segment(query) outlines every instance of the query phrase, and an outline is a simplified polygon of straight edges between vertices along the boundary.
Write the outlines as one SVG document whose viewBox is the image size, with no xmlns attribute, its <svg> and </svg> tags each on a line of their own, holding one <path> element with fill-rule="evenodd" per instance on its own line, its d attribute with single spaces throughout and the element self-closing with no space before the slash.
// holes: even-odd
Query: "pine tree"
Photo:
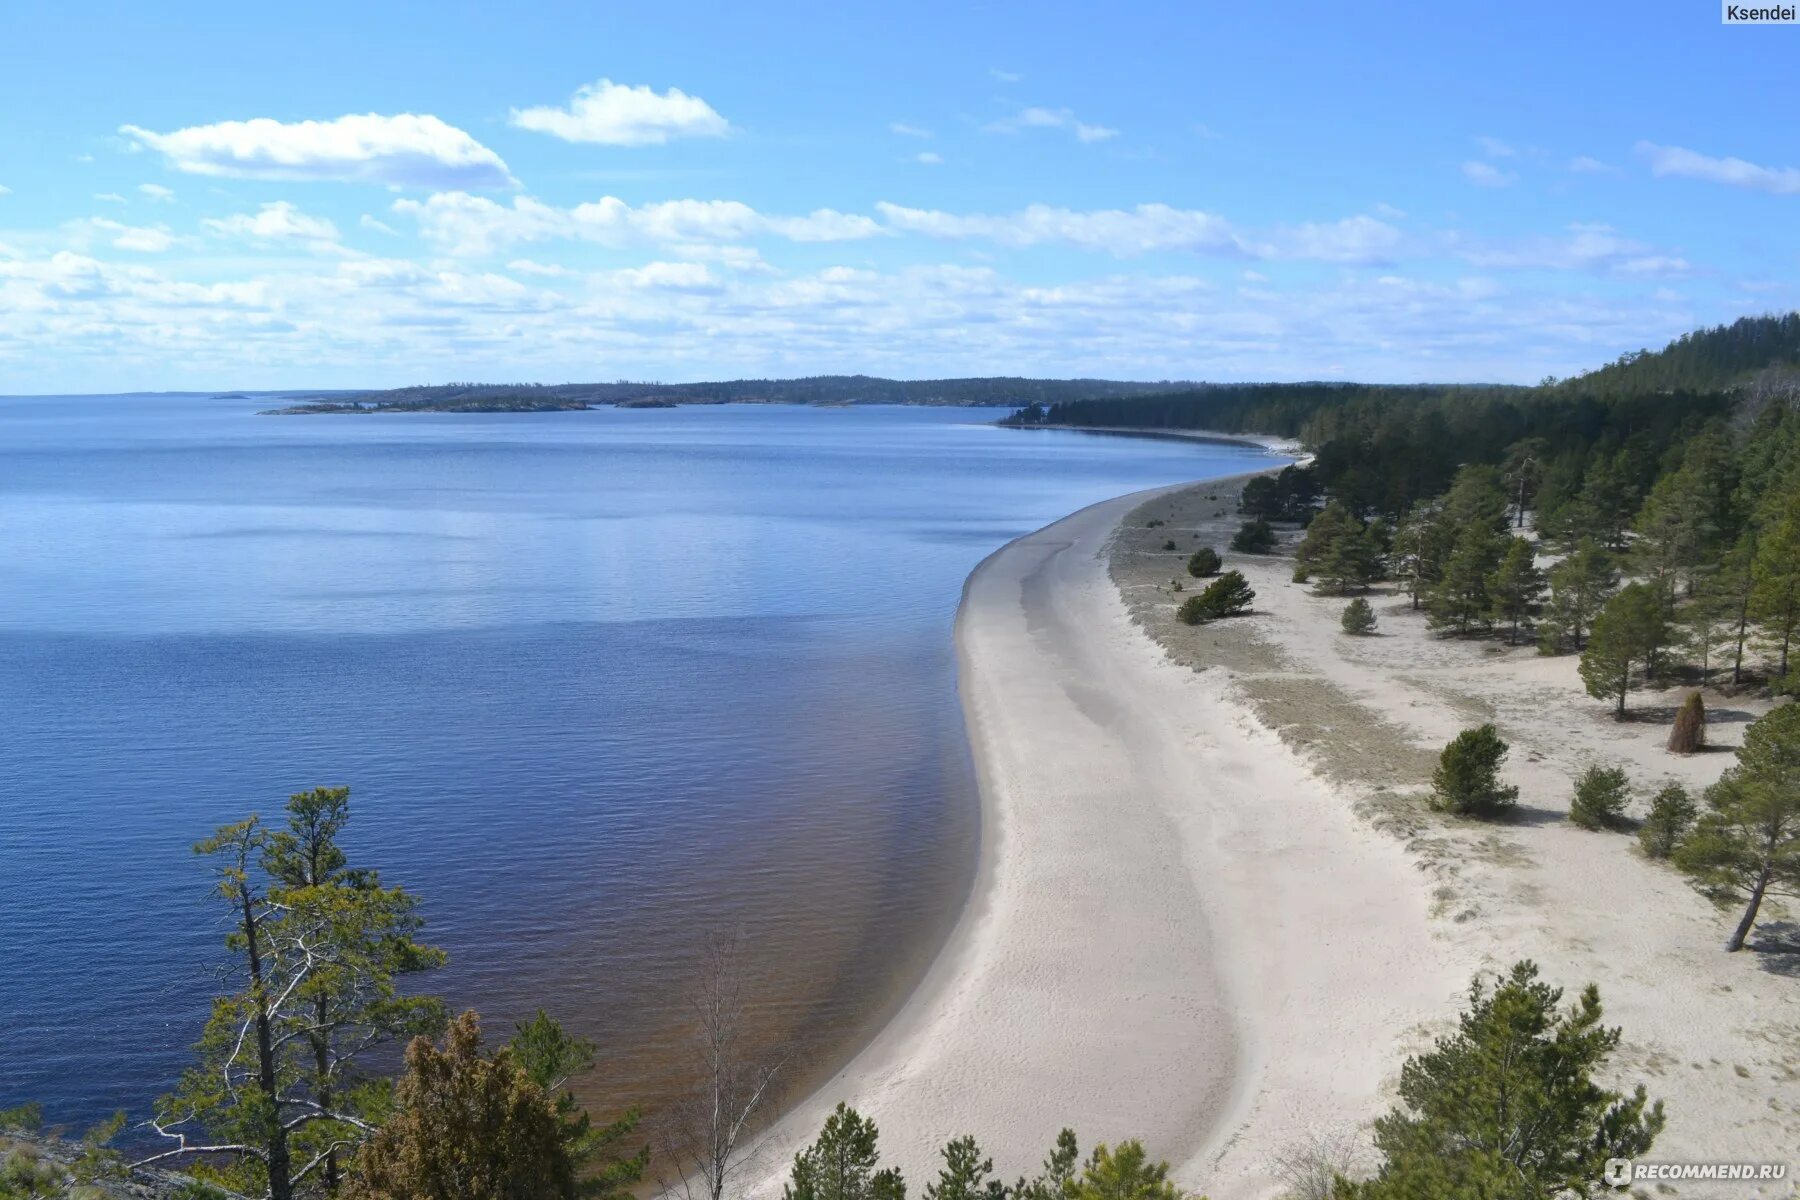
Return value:
<svg viewBox="0 0 1800 1200">
<path fill-rule="evenodd" d="M 1551 653 L 1566 648 L 1578 651 L 1585 647 L 1585 637 L 1594 617 L 1617 588 L 1618 576 L 1609 556 L 1592 538 L 1582 537 L 1565 560 L 1549 572 L 1550 600 L 1543 624 L 1545 646 Z"/>
<path fill-rule="evenodd" d="M 1064 1190 L 1065 1200 L 1183 1200 L 1182 1193 L 1167 1178 L 1169 1168 L 1167 1162 L 1152 1162 L 1139 1141 L 1129 1140 L 1110 1150 L 1103 1144 L 1097 1145 L 1084 1164 L 1081 1173 L 1070 1181 Z"/>
<path fill-rule="evenodd" d="M 362 1069 L 365 1060 L 394 1042 L 443 1027 L 443 1008 L 437 998 L 402 995 L 398 978 L 443 964 L 443 952 L 414 940 L 422 926 L 414 896 L 382 885 L 374 872 L 349 869 L 336 838 L 348 818 L 347 788 L 298 793 L 289 799 L 287 829 L 271 832 L 255 817 L 222 828 L 194 849 L 215 861 L 216 893 L 232 915 L 227 945 L 242 965 L 242 989 L 216 999 L 197 1049 L 199 1061 L 184 1074 L 176 1091 L 158 1101 L 154 1128 L 180 1145 L 140 1162 L 197 1156 L 217 1164 L 212 1173 L 239 1191 L 264 1192 L 273 1200 L 290 1200 L 304 1183 L 336 1187 L 340 1153 L 363 1139 L 386 1104 L 386 1088 Z"/>
<path fill-rule="evenodd" d="M 1320 563 L 1326 560 L 1340 541 L 1359 537 L 1362 531 L 1362 524 L 1341 501 L 1333 500 L 1320 511 L 1307 526 L 1306 533 L 1296 550 L 1293 578 L 1295 582 L 1307 582 Z"/>
<path fill-rule="evenodd" d="M 1570 1008 L 1561 1009 L 1562 991 L 1541 982 L 1535 964 L 1524 960 L 1490 989 L 1477 978 L 1456 1032 L 1402 1066 L 1399 1105 L 1376 1122 L 1375 1142 L 1383 1160 L 1375 1178 L 1363 1183 L 1339 1182 L 1339 1200 L 1548 1200 L 1551 1196 L 1594 1196 L 1608 1159 L 1642 1157 L 1665 1125 L 1661 1103 L 1651 1104 L 1641 1086 L 1625 1097 L 1598 1084 L 1620 1042 L 1620 1029 L 1604 1027 L 1599 992 L 1591 984 Z"/>
<path fill-rule="evenodd" d="M 1541 437 L 1532 437 L 1515 443 L 1509 447 L 1501 471 L 1508 501 L 1513 511 L 1513 523 L 1516 528 L 1523 528 L 1525 512 L 1533 507 L 1542 482 L 1550 449 L 1549 443 Z"/>
<path fill-rule="evenodd" d="M 1732 682 L 1735 687 L 1742 682 L 1744 655 L 1747 639 L 1755 580 L 1754 568 L 1756 538 L 1754 530 L 1747 530 L 1724 556 L 1712 578 L 1710 586 L 1711 596 L 1723 608 L 1727 625 L 1731 632 Z"/>
<path fill-rule="evenodd" d="M 984 1157 L 972 1135 L 947 1142 L 941 1151 L 944 1162 L 937 1180 L 923 1187 L 924 1200 L 1008 1200 L 1008 1190 L 1002 1181 L 992 1175 L 993 1164 L 991 1158 Z"/>
<path fill-rule="evenodd" d="M 1231 549 L 1237 552 L 1262 555 L 1272 553 L 1276 546 L 1277 541 L 1274 529 L 1265 521 L 1259 519 L 1243 523 L 1231 541 Z"/>
<path fill-rule="evenodd" d="M 1433 502 L 1422 502 L 1410 508 L 1393 536 L 1392 554 L 1395 575 L 1405 586 L 1415 611 L 1421 607 L 1422 601 L 1442 576 L 1444 565 L 1454 544 L 1454 532 L 1442 518 L 1441 507 Z"/>
<path fill-rule="evenodd" d="M 795 1156 L 790 1183 L 783 1187 L 783 1200 L 904 1200 L 905 1186 L 899 1172 L 893 1168 L 879 1169 L 878 1132 L 875 1124 L 841 1102 L 826 1121 L 818 1140 Z"/>
<path fill-rule="evenodd" d="M 1591 830 L 1614 828 L 1622 823 L 1629 796 L 1629 780 L 1621 768 L 1603 768 L 1596 765 L 1588 767 L 1576 781 L 1568 819 L 1580 828 Z"/>
<path fill-rule="evenodd" d="M 1800 629 L 1800 490 L 1796 490 L 1783 504 L 1778 515 L 1764 530 L 1758 540 L 1753 566 L 1753 588 L 1750 598 L 1750 616 L 1764 625 L 1779 646 L 1778 679 L 1786 681 L 1791 646 L 1796 629 Z"/>
<path fill-rule="evenodd" d="M 1721 904 L 1746 903 L 1742 917 L 1726 944 L 1727 951 L 1740 950 L 1757 919 L 1763 901 L 1772 894 L 1800 895 L 1800 704 L 1786 704 L 1751 724 L 1737 753 L 1737 762 L 1705 793 L 1708 810 L 1675 855 L 1677 864 L 1692 875 L 1702 891 Z"/>
<path fill-rule="evenodd" d="M 1201 578 L 1217 574 L 1222 564 L 1219 554 L 1211 547 L 1202 547 L 1192 554 L 1187 565 L 1188 572 L 1192 577 Z"/>
<path fill-rule="evenodd" d="M 1240 614 L 1248 609 L 1256 594 L 1239 571 L 1231 570 L 1223 573 L 1198 594 L 1187 598 L 1177 610 L 1177 619 L 1186 624 L 1195 625 L 1228 616 Z"/>
<path fill-rule="evenodd" d="M 1340 618 L 1340 628 L 1347 634 L 1364 636 L 1374 633 L 1378 622 L 1373 610 L 1366 599 L 1358 596 L 1347 604 Z"/>
<path fill-rule="evenodd" d="M 1639 830 L 1639 840 L 1645 854 L 1651 858 L 1666 859 L 1672 856 L 1691 830 L 1697 814 L 1697 808 L 1686 789 L 1679 784 L 1668 784 L 1652 798 L 1647 816 Z"/>
<path fill-rule="evenodd" d="M 580 1178 L 576 1193 L 591 1200 L 625 1200 L 642 1177 L 650 1155 L 647 1144 L 631 1154 L 621 1154 L 617 1145 L 631 1135 L 639 1120 L 639 1110 L 629 1109 L 615 1121 L 596 1128 L 569 1088 L 570 1080 L 594 1066 L 595 1048 L 592 1042 L 569 1034 L 541 1008 L 530 1021 L 518 1024 L 506 1048 L 526 1077 L 549 1097 L 561 1124 L 563 1145 Z"/>
<path fill-rule="evenodd" d="M 1450 628 L 1460 633 L 1467 632 L 1473 623 L 1487 624 L 1492 605 L 1487 583 L 1501 562 L 1505 551 L 1501 538 L 1490 525 L 1477 522 L 1464 525 L 1441 578 L 1432 591 L 1427 604 L 1430 625 L 1435 628 Z"/>
<path fill-rule="evenodd" d="M 1494 534 L 1504 533 L 1510 527 L 1508 495 L 1500 473 L 1496 468 L 1483 464 L 1462 467 L 1444 498 L 1443 517 L 1451 529 L 1460 533 L 1476 525 Z"/>
<path fill-rule="evenodd" d="M 1545 590 L 1545 575 L 1536 567 L 1534 550 L 1530 542 L 1523 538 L 1509 538 L 1505 555 L 1489 580 L 1487 587 L 1490 599 L 1490 615 L 1493 620 L 1509 622 L 1508 645 L 1516 645 L 1521 626 L 1535 610 Z"/>
<path fill-rule="evenodd" d="M 1636 508 L 1636 497 L 1629 483 L 1624 452 L 1612 456 L 1598 455 L 1585 472 L 1582 489 L 1576 501 L 1579 517 L 1589 528 L 1599 531 L 1602 544 L 1616 550 L 1625 547 L 1625 534 Z"/>
<path fill-rule="evenodd" d="M 1073 1179 L 1080 1156 L 1076 1136 L 1072 1130 L 1065 1128 L 1058 1134 L 1054 1147 L 1044 1162 L 1038 1175 L 1029 1179 L 1020 1177 L 1011 1190 L 1012 1200 L 1063 1200 Z"/>
<path fill-rule="evenodd" d="M 1634 522 L 1637 537 L 1632 546 L 1632 557 L 1642 575 L 1658 589 L 1667 607 L 1672 610 L 1681 581 L 1691 580 L 1710 545 L 1710 515 L 1698 473 L 1685 468 L 1661 477 L 1652 488 Z"/>
<path fill-rule="evenodd" d="M 1516 802 L 1519 788 L 1500 784 L 1499 769 L 1510 749 L 1491 723 L 1463 731 L 1444 748 L 1433 777 L 1432 808 L 1457 814 L 1481 817 L 1498 816 L 1510 810 Z"/>
<path fill-rule="evenodd" d="M 1579 673 L 1589 694 L 1597 699 L 1616 698 L 1616 718 L 1624 719 L 1627 694 L 1640 680 L 1632 668 L 1644 664 L 1644 678 L 1653 672 L 1659 648 L 1667 641 L 1667 629 L 1661 598 L 1650 585 L 1633 582 L 1609 600 L 1594 621 L 1592 635 L 1579 663 Z"/>
</svg>

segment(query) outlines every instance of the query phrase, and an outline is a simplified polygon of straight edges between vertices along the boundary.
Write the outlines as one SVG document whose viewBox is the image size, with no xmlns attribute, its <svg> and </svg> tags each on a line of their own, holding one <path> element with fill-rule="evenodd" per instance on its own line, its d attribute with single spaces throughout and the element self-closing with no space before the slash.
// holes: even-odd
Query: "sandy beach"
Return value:
<svg viewBox="0 0 1800 1200">
<path fill-rule="evenodd" d="M 1727 921 L 1665 866 L 1642 859 L 1628 835 L 1582 832 L 1563 821 L 1572 777 L 1591 760 L 1626 766 L 1641 803 L 1664 780 L 1708 784 L 1731 755 L 1669 756 L 1662 719 L 1617 724 L 1577 686 L 1573 658 L 1540 658 L 1528 647 L 1432 637 L 1402 596 L 1376 592 L 1381 637 L 1347 638 L 1336 627 L 1343 600 L 1311 595 L 1284 558 L 1226 555 L 1259 592 L 1253 615 L 1192 629 L 1171 619 L 1186 556 L 1200 543 L 1223 547 L 1236 522 L 1234 479 L 1126 496 L 1079 512 L 996 552 L 968 580 L 957 624 L 961 685 L 984 803 L 980 874 L 967 909 L 934 967 L 896 1019 L 836 1077 L 779 1122 L 764 1145 L 758 1193 L 776 1192 L 787 1162 L 841 1099 L 880 1123 L 884 1156 L 918 1186 L 934 1175 L 939 1145 L 974 1132 L 1005 1178 L 1034 1169 L 1059 1128 L 1074 1127 L 1083 1145 L 1139 1136 L 1187 1188 L 1219 1200 L 1280 1196 L 1280 1160 L 1311 1144 L 1367 1148 L 1367 1123 L 1391 1102 L 1401 1060 L 1451 1028 L 1470 975 L 1529 956 L 1568 989 L 1598 981 L 1611 1020 L 1625 1027 L 1618 1082 L 1644 1082 L 1670 1109 L 1657 1161 L 1790 1161 L 1800 1140 L 1800 1011 L 1793 954 L 1720 952 Z M 1493 719 L 1514 746 L 1506 777 L 1522 787 L 1522 817 L 1501 826 L 1446 819 L 1421 804 L 1437 749 L 1461 727 Z M 1728 748 L 1766 704 L 1710 696 L 1713 744 Z M 1685 1183 L 1664 1195 L 1792 1196 L 1792 1182 L 1773 1188 Z"/>
<path fill-rule="evenodd" d="M 1007 1177 L 1035 1168 L 1061 1127 L 1075 1127 L 1084 1147 L 1134 1136 L 1181 1167 L 1181 1181 L 1219 1197 L 1268 1193 L 1266 1153 L 1325 1114 L 1366 1110 L 1416 1014 L 1448 1004 L 1463 981 L 1463 966 L 1430 936 L 1430 895 L 1399 845 L 1366 827 L 1292 755 L 1206 679 L 1172 661 L 1135 625 L 1108 573 L 1107 551 L 1122 517 L 1146 499 L 1144 494 L 1098 504 L 1013 543 L 984 562 L 968 581 L 957 624 L 964 702 L 981 778 L 984 823 L 980 874 L 966 912 L 927 978 L 891 1024 L 838 1075 L 778 1124 L 765 1144 L 763 1192 L 775 1190 L 786 1163 L 838 1100 L 848 1100 L 881 1124 L 884 1155 L 920 1184 L 934 1173 L 938 1146 L 973 1131 Z M 1239 1135 L 1251 1125 L 1271 1132 L 1257 1141 Z M 1244 1186 L 1220 1186 L 1229 1172 Z"/>
</svg>

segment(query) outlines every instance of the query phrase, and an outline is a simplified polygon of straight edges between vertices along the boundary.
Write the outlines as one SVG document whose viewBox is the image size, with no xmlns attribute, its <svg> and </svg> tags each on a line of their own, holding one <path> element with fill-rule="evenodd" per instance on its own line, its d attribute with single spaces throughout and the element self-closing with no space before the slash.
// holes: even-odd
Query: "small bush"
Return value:
<svg viewBox="0 0 1800 1200">
<path fill-rule="evenodd" d="M 1171 579 L 1171 588 L 1173 592 L 1180 593 L 1184 591 L 1184 585 L 1179 577 Z"/>
<path fill-rule="evenodd" d="M 1187 567 L 1189 574 L 1195 577 L 1205 577 L 1217 574 L 1223 563 L 1218 553 L 1210 547 L 1202 547 L 1194 552 L 1190 558 Z"/>
<path fill-rule="evenodd" d="M 1273 1156 L 1270 1166 L 1271 1173 L 1285 1185 L 1281 1200 L 1332 1200 L 1337 1179 L 1354 1175 L 1356 1167 L 1356 1139 L 1347 1133 L 1310 1133 Z"/>
<path fill-rule="evenodd" d="M 1666 746 L 1671 752 L 1685 754 L 1696 752 L 1705 746 L 1705 731 L 1706 719 L 1704 703 L 1700 693 L 1696 691 L 1688 696 L 1678 711 Z"/>
<path fill-rule="evenodd" d="M 1350 601 L 1343 610 L 1340 620 L 1341 629 L 1348 634 L 1362 636 L 1372 634 L 1377 627 L 1377 620 L 1373 610 L 1366 599 L 1359 597 Z"/>
<path fill-rule="evenodd" d="M 10 1131 L 29 1133 L 37 1133 L 42 1129 L 43 1119 L 41 1105 L 34 1102 L 28 1102 L 17 1107 L 6 1109 L 0 1109 L 0 1132 Z"/>
<path fill-rule="evenodd" d="M 1243 523 L 1231 542 L 1231 548 L 1237 552 L 1251 554 L 1267 554 L 1272 552 L 1276 545 L 1275 529 L 1267 522 L 1259 519 Z"/>
<path fill-rule="evenodd" d="M 1500 738 L 1494 725 L 1490 723 L 1462 732 L 1445 747 L 1433 777 L 1432 808 L 1466 816 L 1493 817 L 1509 811 L 1516 803 L 1518 788 L 1500 784 L 1499 769 L 1509 750 L 1508 744 Z"/>
<path fill-rule="evenodd" d="M 1697 805 L 1681 784 L 1668 784 L 1652 798 L 1647 816 L 1638 833 L 1640 844 L 1645 854 L 1651 858 L 1666 859 L 1671 857 L 1693 827 L 1697 816 Z"/>
<path fill-rule="evenodd" d="M 1197 625 L 1217 619 L 1240 614 L 1248 609 L 1256 594 L 1238 571 L 1228 571 L 1214 580 L 1199 594 L 1187 598 L 1177 610 L 1177 619 L 1188 625 Z"/>
<path fill-rule="evenodd" d="M 1176 542 L 1172 539 L 1166 539 L 1162 548 L 1165 551 L 1176 551 L 1178 548 Z"/>
<path fill-rule="evenodd" d="M 1157 518 L 1152 518 L 1146 522 L 1146 528 L 1152 529 L 1161 527 L 1165 524 L 1164 520 Z"/>
<path fill-rule="evenodd" d="M 1595 830 L 1618 827 L 1624 820 L 1624 811 L 1629 798 L 1629 780 L 1621 768 L 1604 768 L 1590 765 L 1577 780 L 1569 813 L 1569 821 L 1584 829 Z"/>
</svg>

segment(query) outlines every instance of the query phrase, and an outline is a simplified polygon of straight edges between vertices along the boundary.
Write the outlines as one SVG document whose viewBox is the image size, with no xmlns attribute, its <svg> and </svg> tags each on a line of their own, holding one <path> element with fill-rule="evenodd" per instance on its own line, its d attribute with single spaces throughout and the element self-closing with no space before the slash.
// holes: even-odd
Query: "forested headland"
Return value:
<svg viewBox="0 0 1800 1200">
<path fill-rule="evenodd" d="M 313 397 L 295 405 L 270 411 L 272 416 L 329 413 L 482 412 L 530 412 L 572 410 L 601 406 L 635 408 L 744 403 L 831 406 L 886 405 L 993 407 L 1060 403 L 1076 399 L 1146 396 L 1192 388 L 1193 383 L 999 377 L 899 380 L 860 375 L 832 375 L 787 379 L 757 379 L 688 383 L 618 381 L 610 383 L 452 383 Z"/>
</svg>

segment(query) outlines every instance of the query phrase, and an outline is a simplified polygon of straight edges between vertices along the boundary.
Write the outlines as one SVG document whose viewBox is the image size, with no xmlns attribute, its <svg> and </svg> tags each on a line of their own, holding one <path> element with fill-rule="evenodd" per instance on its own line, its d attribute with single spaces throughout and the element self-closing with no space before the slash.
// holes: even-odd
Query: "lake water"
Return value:
<svg viewBox="0 0 1800 1200">
<path fill-rule="evenodd" d="M 814 1066 L 838 1058 L 922 971 L 967 892 L 978 812 L 956 691 L 951 625 L 963 578 L 991 550 L 1076 508 L 1135 488 L 1256 468 L 1271 460 L 1250 448 L 993 428 L 991 409 L 730 407 L 544 414 L 257 417 L 274 400 L 157 396 L 0 398 L 0 1106 L 37 1099 L 53 1120 L 79 1125 L 121 1107 L 139 1117 L 182 1068 L 216 986 L 223 921 L 190 843 L 252 810 L 277 816 L 287 793 L 323 784 L 352 786 L 351 858 L 422 895 L 431 936 L 453 959 L 427 986 L 482 1013 L 495 1035 L 540 1005 L 601 1044 L 602 1066 L 584 1090 L 597 1101 L 658 1102 L 681 1077 L 681 995 L 706 930 L 739 928 L 761 962 L 762 1037 L 797 1040 Z"/>
</svg>

